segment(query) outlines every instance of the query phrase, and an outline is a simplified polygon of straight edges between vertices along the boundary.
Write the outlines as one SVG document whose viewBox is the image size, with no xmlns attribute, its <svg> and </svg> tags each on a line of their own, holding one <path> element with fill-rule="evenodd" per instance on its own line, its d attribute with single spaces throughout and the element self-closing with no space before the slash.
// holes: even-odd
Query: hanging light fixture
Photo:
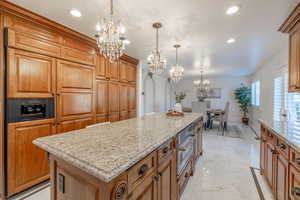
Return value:
<svg viewBox="0 0 300 200">
<path fill-rule="evenodd" d="M 203 80 L 203 70 L 201 70 L 200 73 L 200 80 L 198 80 L 194 81 L 194 85 L 197 89 L 197 97 L 199 101 L 203 101 L 204 99 L 208 98 L 208 95 L 210 91 L 210 82 L 207 80 Z"/>
<path fill-rule="evenodd" d="M 111 62 L 117 61 L 123 54 L 127 45 L 130 43 L 124 36 L 125 32 L 125 28 L 119 20 L 117 21 L 114 20 L 114 13 L 113 0 L 110 0 L 110 15 L 108 19 L 104 18 L 102 18 L 100 22 L 97 25 L 97 34 L 95 35 L 98 47 L 99 47 L 100 51 L 101 54 L 105 57 Z"/>
<path fill-rule="evenodd" d="M 176 50 L 176 64 L 172 66 L 169 72 L 170 72 L 170 76 L 172 80 L 172 81 L 176 83 L 177 82 L 183 78 L 184 70 L 183 65 L 182 67 L 179 63 L 178 65 L 178 48 L 182 47 L 181 46 L 177 44 L 173 46 Z"/>
<path fill-rule="evenodd" d="M 160 74 L 164 72 L 166 68 L 167 61 L 166 60 L 161 54 L 158 48 L 158 28 L 159 30 L 162 26 L 162 24 L 160 23 L 154 23 L 152 27 L 156 29 L 156 48 L 151 52 L 153 53 L 149 55 L 147 59 L 148 60 L 149 70 L 152 73 L 156 74 Z"/>
</svg>

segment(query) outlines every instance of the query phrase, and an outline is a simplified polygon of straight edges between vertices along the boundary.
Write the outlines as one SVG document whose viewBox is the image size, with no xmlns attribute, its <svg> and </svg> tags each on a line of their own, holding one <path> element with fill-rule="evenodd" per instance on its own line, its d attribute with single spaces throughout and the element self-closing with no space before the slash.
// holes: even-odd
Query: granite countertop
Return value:
<svg viewBox="0 0 300 200">
<path fill-rule="evenodd" d="M 266 126 L 268 128 L 275 132 L 279 137 L 291 145 L 295 150 L 300 151 L 300 122 L 279 121 L 271 121 L 259 120 L 259 122 Z"/>
<path fill-rule="evenodd" d="M 143 117 L 117 122 L 96 127 L 83 129 L 62 134 L 39 138 L 33 141 L 34 144 L 72 165 L 96 177 L 105 182 L 109 182 L 128 169 L 175 135 L 190 124 L 203 116 L 198 113 L 185 113 L 185 116 L 180 118 L 168 117 L 163 113 Z"/>
</svg>

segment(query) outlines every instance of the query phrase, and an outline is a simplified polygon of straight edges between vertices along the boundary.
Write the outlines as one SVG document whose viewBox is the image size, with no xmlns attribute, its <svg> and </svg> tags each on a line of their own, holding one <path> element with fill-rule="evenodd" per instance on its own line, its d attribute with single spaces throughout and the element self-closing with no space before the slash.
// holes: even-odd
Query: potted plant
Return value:
<svg viewBox="0 0 300 200">
<path fill-rule="evenodd" d="M 249 108 L 251 105 L 251 88 L 247 87 L 243 85 L 241 87 L 237 88 L 234 92 L 235 98 L 237 101 L 240 107 L 240 109 L 243 113 L 242 122 L 247 125 L 248 125 L 249 121 L 249 117 L 247 117 L 247 113 L 249 112 Z"/>
<path fill-rule="evenodd" d="M 178 95 L 175 91 L 175 97 L 176 103 L 174 107 L 174 109 L 177 113 L 178 112 L 182 113 L 182 108 L 181 101 L 186 97 L 186 93 L 184 92 L 180 92 Z"/>
</svg>

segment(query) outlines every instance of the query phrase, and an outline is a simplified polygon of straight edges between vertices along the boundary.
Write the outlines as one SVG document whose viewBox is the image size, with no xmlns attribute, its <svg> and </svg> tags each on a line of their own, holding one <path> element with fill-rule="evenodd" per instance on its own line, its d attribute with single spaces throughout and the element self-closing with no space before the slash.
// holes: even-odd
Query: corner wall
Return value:
<svg viewBox="0 0 300 200">
<path fill-rule="evenodd" d="M 274 79 L 280 75 L 283 71 L 287 70 L 288 64 L 288 45 L 284 46 L 279 52 L 269 59 L 262 65 L 258 68 L 256 72 L 249 77 L 251 81 L 260 80 L 261 84 L 260 101 L 260 106 L 258 107 L 253 106 L 251 109 L 251 116 L 250 114 L 251 119 L 250 124 L 254 130 L 258 133 L 260 133 L 260 125 L 258 122 L 259 118 L 265 121 L 273 121 L 274 95 Z M 288 42 L 285 43 L 288 44 Z"/>
</svg>

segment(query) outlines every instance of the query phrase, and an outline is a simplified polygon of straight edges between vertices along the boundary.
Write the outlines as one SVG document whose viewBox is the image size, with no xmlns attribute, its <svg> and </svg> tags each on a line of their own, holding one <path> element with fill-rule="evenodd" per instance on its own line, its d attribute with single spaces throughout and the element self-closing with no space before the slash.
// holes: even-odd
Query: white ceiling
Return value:
<svg viewBox="0 0 300 200">
<path fill-rule="evenodd" d="M 152 22 L 162 22 L 164 27 L 160 30 L 160 46 L 164 55 L 168 60 L 169 65 L 175 62 L 175 52 L 172 46 L 176 43 L 183 45 L 179 50 L 179 58 L 184 67 L 187 76 L 199 76 L 199 68 L 204 66 L 207 75 L 216 76 L 241 76 L 250 74 L 267 59 L 273 55 L 287 44 L 287 36 L 276 31 L 299 0 L 178 0 L 114 0 L 117 14 L 127 29 L 127 37 L 131 42 L 126 53 L 143 61 L 153 48 L 155 43 L 155 33 L 152 27 Z M 100 17 L 106 16 L 109 0 L 8 0 L 10 1 L 92 37 L 95 33 L 95 27 Z M 241 5 L 241 11 L 233 16 L 225 15 L 226 9 L 233 5 Z M 72 17 L 68 12 L 73 8 L 79 9 L 82 13 L 82 18 Z M 227 45 L 226 40 L 232 37 L 236 39 L 236 43 Z"/>
</svg>

